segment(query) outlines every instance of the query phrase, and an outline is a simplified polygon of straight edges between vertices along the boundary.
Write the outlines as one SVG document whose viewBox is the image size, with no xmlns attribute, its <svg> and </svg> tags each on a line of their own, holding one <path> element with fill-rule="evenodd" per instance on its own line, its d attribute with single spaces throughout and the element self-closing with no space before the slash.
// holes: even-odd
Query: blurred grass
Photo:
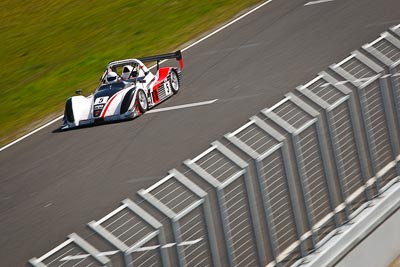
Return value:
<svg viewBox="0 0 400 267">
<path fill-rule="evenodd" d="M 116 0 L 112 1 L 96 0 L 77 1 L 69 0 L 37 0 L 33 1 L 23 0 L 1 0 L 0 5 L 0 32 L 2 39 L 0 46 L 0 60 L 1 70 L 0 88 L 1 92 L 0 103 L 0 146 L 8 142 L 51 117 L 62 114 L 65 101 L 78 88 L 83 88 L 83 93 L 88 94 L 93 91 L 106 64 L 111 60 L 150 55 L 156 53 L 171 52 L 172 50 L 202 33 L 229 19 L 242 10 L 261 0 L 181 0 L 177 1 L 165 0 Z"/>
</svg>

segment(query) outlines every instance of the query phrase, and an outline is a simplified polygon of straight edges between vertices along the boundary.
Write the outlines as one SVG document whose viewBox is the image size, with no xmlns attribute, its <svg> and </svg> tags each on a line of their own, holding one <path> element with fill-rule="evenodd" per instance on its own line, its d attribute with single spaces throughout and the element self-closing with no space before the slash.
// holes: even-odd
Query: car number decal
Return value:
<svg viewBox="0 0 400 267">
<path fill-rule="evenodd" d="M 95 100 L 94 105 L 99 104 L 101 104 L 106 103 L 109 97 L 107 96 L 103 97 L 100 97 Z"/>
<path fill-rule="evenodd" d="M 170 84 L 167 80 L 165 83 L 164 81 L 164 86 L 166 90 L 165 90 L 167 95 L 169 95 L 171 93 L 171 89 Z"/>
</svg>

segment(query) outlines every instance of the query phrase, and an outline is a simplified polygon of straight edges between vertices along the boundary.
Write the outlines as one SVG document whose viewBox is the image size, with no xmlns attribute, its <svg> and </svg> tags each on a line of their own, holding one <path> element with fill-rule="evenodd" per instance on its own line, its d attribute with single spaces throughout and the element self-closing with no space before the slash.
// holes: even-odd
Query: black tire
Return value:
<svg viewBox="0 0 400 267">
<path fill-rule="evenodd" d="M 75 121 L 74 116 L 72 105 L 72 100 L 73 99 L 69 98 L 66 103 L 64 115 L 64 119 L 65 118 L 67 122 L 72 123 Z"/>
<path fill-rule="evenodd" d="M 148 108 L 148 104 L 146 95 L 144 91 L 143 90 L 139 90 L 137 94 L 136 100 L 137 104 L 137 106 L 141 114 L 145 113 L 146 112 Z"/>
<path fill-rule="evenodd" d="M 120 113 L 121 115 L 127 112 L 132 102 L 134 95 L 134 90 L 132 89 L 130 89 L 126 94 L 121 104 Z"/>
<path fill-rule="evenodd" d="M 171 89 L 174 94 L 177 94 L 179 90 L 180 86 L 180 82 L 179 77 L 176 71 L 174 70 L 172 70 L 170 74 L 169 80 Z"/>
</svg>

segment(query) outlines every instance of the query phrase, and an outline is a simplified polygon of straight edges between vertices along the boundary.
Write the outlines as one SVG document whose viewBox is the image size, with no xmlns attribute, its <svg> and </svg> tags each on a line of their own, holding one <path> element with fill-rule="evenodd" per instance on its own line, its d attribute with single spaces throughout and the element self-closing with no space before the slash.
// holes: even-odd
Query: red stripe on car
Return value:
<svg viewBox="0 0 400 267">
<path fill-rule="evenodd" d="M 103 110 L 101 117 L 102 118 L 104 118 L 107 111 L 111 103 L 115 98 L 118 95 L 124 91 L 121 91 L 113 95 L 106 105 L 104 109 Z"/>
</svg>

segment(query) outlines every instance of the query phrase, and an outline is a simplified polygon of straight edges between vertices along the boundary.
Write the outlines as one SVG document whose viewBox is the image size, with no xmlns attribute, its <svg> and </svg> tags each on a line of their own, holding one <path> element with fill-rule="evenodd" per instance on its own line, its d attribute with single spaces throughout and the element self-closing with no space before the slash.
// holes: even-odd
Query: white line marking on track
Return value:
<svg viewBox="0 0 400 267">
<path fill-rule="evenodd" d="M 182 52 L 187 50 L 205 40 L 211 37 L 224 29 L 237 22 L 251 14 L 269 3 L 273 1 L 272 0 L 268 0 L 268 1 L 262 3 L 237 18 L 222 26 L 209 34 L 202 38 L 189 45 L 181 50 Z M 0 152 L 6 149 L 19 142 L 33 134 L 43 129 L 57 121 L 62 119 L 63 115 L 61 115 L 61 116 L 53 120 L 38 128 L 27 134 L 8 144 L 0 148 Z M 150 68 L 153 68 L 157 65 L 154 65 Z"/>
<path fill-rule="evenodd" d="M 78 255 L 73 255 L 67 256 L 59 260 L 62 261 L 68 261 L 75 260 L 84 259 L 90 256 L 90 254 L 82 254 Z"/>
<path fill-rule="evenodd" d="M 0 148 L 0 152 L 17 143 L 28 137 L 41 130 L 52 124 L 57 121 L 59 121 L 63 118 L 63 114 L 62 116 L 58 117 L 55 119 L 47 123 L 40 127 L 25 135 L 10 143 Z"/>
<path fill-rule="evenodd" d="M 333 1 L 335 0 L 319 0 L 317 1 L 311 1 L 305 4 L 304 6 L 319 4 Z"/>
<path fill-rule="evenodd" d="M 92 256 L 89 254 L 81 254 L 77 255 L 73 255 L 65 256 L 65 257 L 60 259 L 60 261 L 65 261 L 78 260 L 88 258 L 86 257 Z M 109 256 L 116 255 L 114 254 L 121 252 L 118 250 L 114 250 L 116 251 L 108 251 L 99 253 L 97 256 Z"/>
<path fill-rule="evenodd" d="M 353 81 L 347 80 L 339 81 L 333 84 L 334 85 L 343 85 L 347 83 L 354 82 L 361 82 L 361 83 L 369 81 L 370 79 L 374 79 L 376 77 L 365 77 L 363 78 L 357 79 L 351 80 Z M 378 78 L 386 78 L 384 79 L 394 76 L 392 77 L 400 76 L 400 73 L 397 73 L 393 74 L 387 74 L 380 77 Z M 332 84 L 330 83 L 325 83 L 319 86 L 322 88 L 327 87 Z"/>
<path fill-rule="evenodd" d="M 180 243 L 168 243 L 161 247 L 163 249 L 172 247 L 177 245 L 178 246 L 186 246 L 193 245 L 203 240 L 203 238 L 198 238 L 200 239 L 184 241 Z M 77 255 L 69 255 L 62 258 L 58 261 L 66 261 L 79 260 L 84 259 L 91 256 L 90 254 L 79 254 Z M 130 252 L 140 252 L 157 249 L 161 246 L 159 245 L 155 245 L 153 246 L 141 247 L 136 249 Z M 120 251 L 116 250 L 114 251 L 108 251 L 97 254 L 97 256 L 111 256 L 119 252 Z"/>
<path fill-rule="evenodd" d="M 100 256 L 111 256 L 116 254 L 120 252 L 119 250 L 116 250 L 112 251 L 108 251 L 97 254 Z"/>
<path fill-rule="evenodd" d="M 199 238 L 199 239 L 187 241 L 184 241 L 179 244 L 178 245 L 178 246 L 182 246 L 191 245 L 195 244 L 201 241 L 202 239 L 203 238 Z"/>
<path fill-rule="evenodd" d="M 273 1 L 271 0 L 267 0 L 269 1 L 264 2 L 242 15 L 237 18 L 226 24 L 220 28 L 212 32 L 204 37 L 184 48 L 180 51 L 185 51 L 196 45 L 201 42 L 207 39 L 226 28 L 256 11 L 267 4 Z"/>
<path fill-rule="evenodd" d="M 151 246 L 138 248 L 132 251 L 135 252 L 140 252 L 145 251 L 152 250 L 156 249 L 160 247 L 160 245 L 153 245 L 155 246 Z"/>
<path fill-rule="evenodd" d="M 151 110 L 145 113 L 145 114 L 149 114 L 152 113 L 168 111 L 173 110 L 187 108 L 199 106 L 211 104 L 216 102 L 219 99 L 216 99 L 208 101 L 194 103 L 181 105 L 169 107 L 162 108 Z"/>
<path fill-rule="evenodd" d="M 164 248 L 168 248 L 172 247 L 176 245 L 176 243 L 169 243 L 161 247 Z"/>
</svg>

